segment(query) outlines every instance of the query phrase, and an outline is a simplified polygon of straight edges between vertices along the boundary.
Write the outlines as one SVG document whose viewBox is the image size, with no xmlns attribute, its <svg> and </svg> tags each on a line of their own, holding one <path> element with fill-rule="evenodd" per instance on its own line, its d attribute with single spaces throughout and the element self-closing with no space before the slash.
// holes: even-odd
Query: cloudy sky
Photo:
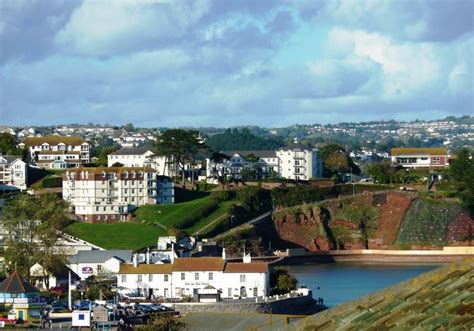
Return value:
<svg viewBox="0 0 474 331">
<path fill-rule="evenodd" d="M 0 124 L 16 125 L 73 123 L 133 123 L 137 126 L 230 126 L 248 124 L 269 127 L 316 123 L 334 123 L 345 121 L 432 119 L 474 113 L 473 69 L 474 47 L 474 0 L 438 0 L 350 1 L 286 0 L 278 1 L 256 0 L 94 0 L 90 1 L 54 0 L 0 0 Z"/>
</svg>

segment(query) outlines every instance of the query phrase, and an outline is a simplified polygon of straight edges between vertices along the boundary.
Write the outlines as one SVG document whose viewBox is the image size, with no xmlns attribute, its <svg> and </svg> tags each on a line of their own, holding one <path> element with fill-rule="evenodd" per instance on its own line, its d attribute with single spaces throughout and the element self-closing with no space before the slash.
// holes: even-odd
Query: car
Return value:
<svg viewBox="0 0 474 331">
<path fill-rule="evenodd" d="M 373 184 L 374 182 L 375 181 L 371 178 L 363 178 L 358 182 L 363 183 Z"/>
</svg>

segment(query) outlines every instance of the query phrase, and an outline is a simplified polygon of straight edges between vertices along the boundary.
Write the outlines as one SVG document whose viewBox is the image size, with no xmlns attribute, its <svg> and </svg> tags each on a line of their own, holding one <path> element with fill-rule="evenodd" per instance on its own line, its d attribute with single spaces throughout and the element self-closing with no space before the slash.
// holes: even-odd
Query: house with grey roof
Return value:
<svg viewBox="0 0 474 331">
<path fill-rule="evenodd" d="M 8 190 L 8 187 L 13 187 L 17 189 L 25 190 L 27 186 L 28 165 L 22 161 L 20 157 L 11 155 L 0 155 L 0 185 L 7 185 L 3 188 Z"/>
<path fill-rule="evenodd" d="M 119 270 L 122 263 L 132 263 L 133 250 L 93 250 L 89 251 L 80 251 L 75 255 L 70 257 L 67 266 L 81 278 L 82 281 L 93 275 L 95 276 L 100 275 L 108 277 L 114 276 Z"/>
</svg>

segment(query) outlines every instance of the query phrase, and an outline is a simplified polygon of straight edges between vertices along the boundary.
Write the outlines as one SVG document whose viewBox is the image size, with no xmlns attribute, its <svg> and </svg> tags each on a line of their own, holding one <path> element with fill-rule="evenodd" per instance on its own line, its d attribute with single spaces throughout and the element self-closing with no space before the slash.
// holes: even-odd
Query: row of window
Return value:
<svg viewBox="0 0 474 331">
<path fill-rule="evenodd" d="M 198 272 L 194 273 L 194 280 L 199 282 L 200 278 L 200 274 L 201 273 Z M 209 271 L 207 279 L 208 281 L 212 281 L 214 280 L 213 273 Z M 246 281 L 246 275 L 244 274 L 240 274 L 240 282 L 243 283 Z M 138 282 L 142 282 L 144 276 L 146 277 L 146 275 L 142 275 L 138 274 L 140 275 L 137 275 L 137 280 Z M 127 275 L 121 275 L 121 279 L 122 283 L 128 282 L 127 281 Z M 180 279 L 184 281 L 185 279 L 186 281 L 186 272 L 185 274 L 184 272 L 180 274 Z M 153 280 L 153 274 L 149 274 L 148 277 L 148 282 L 152 282 Z M 164 275 L 164 282 L 168 282 L 169 280 L 169 275 Z"/>
</svg>

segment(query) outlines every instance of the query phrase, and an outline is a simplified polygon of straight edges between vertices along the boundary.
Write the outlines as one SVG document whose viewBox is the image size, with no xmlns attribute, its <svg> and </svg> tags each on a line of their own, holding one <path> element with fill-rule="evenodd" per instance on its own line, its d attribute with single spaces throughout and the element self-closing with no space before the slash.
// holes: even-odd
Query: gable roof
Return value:
<svg viewBox="0 0 474 331">
<path fill-rule="evenodd" d="M 152 151 L 150 149 L 146 148 L 134 147 L 130 147 L 132 148 L 123 148 L 119 150 L 109 154 L 110 155 L 142 155 L 148 151 Z"/>
<path fill-rule="evenodd" d="M 2 158 L 6 160 L 6 164 L 10 164 L 14 162 L 15 160 L 20 159 L 21 161 L 21 158 L 17 156 L 11 155 L 1 155 L 0 153 L 0 161 Z M 2 162 L 0 162 L 0 163 L 4 163 Z"/>
<path fill-rule="evenodd" d="M 19 273 L 15 271 L 8 276 L 0 285 L 0 293 L 10 293 L 15 294 L 28 293 L 39 292 L 39 289 L 34 286 L 25 280 Z"/>
<path fill-rule="evenodd" d="M 125 262 L 131 262 L 132 258 L 133 250 L 92 250 L 90 251 L 80 251 L 75 255 L 69 258 L 69 264 L 88 263 L 104 263 L 110 259 L 114 257 Z"/>
<path fill-rule="evenodd" d="M 50 145 L 57 145 L 61 143 L 63 143 L 67 145 L 80 145 L 85 142 L 81 137 L 77 136 L 66 137 L 60 136 L 49 136 L 45 137 L 37 137 L 27 138 L 25 141 L 25 145 L 30 147 L 31 146 L 36 146 L 41 145 L 45 143 L 47 143 Z"/>
<path fill-rule="evenodd" d="M 268 271 L 268 264 L 266 263 L 227 263 L 224 272 L 227 273 L 264 273 Z"/>
<path fill-rule="evenodd" d="M 119 274 L 172 274 L 173 265 L 169 263 L 165 264 L 140 264 L 136 267 L 133 266 L 133 264 L 122 264 L 118 273 Z"/>
<path fill-rule="evenodd" d="M 225 260 L 220 257 L 197 257 L 199 258 L 193 257 L 195 258 L 178 258 L 174 260 L 173 267 L 173 271 L 223 271 L 225 266 Z"/>
<path fill-rule="evenodd" d="M 447 148 L 441 147 L 439 148 L 392 148 L 391 150 L 391 154 L 392 156 L 403 155 L 447 155 Z"/>
<path fill-rule="evenodd" d="M 219 153 L 226 155 L 230 157 L 234 155 L 234 154 L 238 154 L 244 157 L 246 157 L 251 154 L 255 155 L 259 158 L 276 158 L 276 151 L 269 150 L 253 151 L 245 151 L 233 150 L 235 151 L 229 150 L 231 151 L 222 151 Z"/>
</svg>

